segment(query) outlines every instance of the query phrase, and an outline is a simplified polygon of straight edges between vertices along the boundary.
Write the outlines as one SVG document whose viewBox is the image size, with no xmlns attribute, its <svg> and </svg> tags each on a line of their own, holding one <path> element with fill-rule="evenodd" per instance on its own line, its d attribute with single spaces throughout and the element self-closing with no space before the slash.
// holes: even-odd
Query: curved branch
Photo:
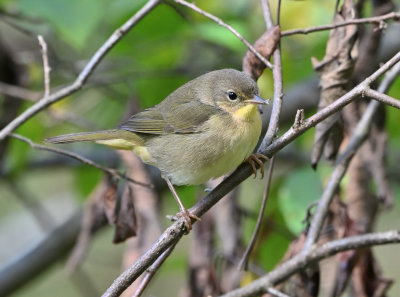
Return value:
<svg viewBox="0 0 400 297">
<path fill-rule="evenodd" d="M 318 206 L 314 214 L 308 234 L 303 249 L 305 251 L 311 249 L 313 244 L 317 241 L 320 233 L 331 202 L 342 178 L 346 172 L 351 160 L 355 153 L 363 143 L 367 136 L 370 130 L 372 120 L 380 105 L 380 102 L 373 100 L 369 104 L 357 126 L 354 130 L 354 132 L 350 139 L 346 148 L 337 158 L 337 162 L 318 204 Z M 387 74 L 382 81 L 378 89 L 377 93 L 382 94 L 386 92 L 400 72 L 400 63 L 397 63 Z M 368 86 L 365 91 L 371 90 Z"/>
<path fill-rule="evenodd" d="M 270 157 L 306 131 L 332 114 L 338 111 L 359 96 L 374 81 L 387 71 L 400 60 L 400 52 L 394 56 L 370 76 L 350 91 L 333 103 L 318 112 L 306 120 L 296 128 L 291 128 L 283 135 L 269 145 L 265 150 L 260 152 L 269 157 Z M 168 248 L 179 240 L 183 235 L 185 231 L 184 223 L 184 218 L 180 218 L 176 222 L 166 229 L 160 237 L 147 252 L 128 269 L 119 276 L 108 289 L 103 296 L 111 297 L 112 296 L 118 296 L 139 276 Z M 251 166 L 246 162 L 241 165 L 228 177 L 222 182 L 211 192 L 195 204 L 189 211 L 196 216 L 200 217 L 235 187 L 249 177 L 253 172 Z"/>
<path fill-rule="evenodd" d="M 48 96 L 46 96 L 30 107 L 12 121 L 0 131 L 0 141 L 4 139 L 9 134 L 33 116 L 48 106 L 81 89 L 95 69 L 96 67 L 104 57 L 122 38 L 128 31 L 162 1 L 160 0 L 149 0 L 142 8 L 119 28 L 115 31 L 101 47 L 97 51 L 92 57 L 73 83 Z"/>
<path fill-rule="evenodd" d="M 357 249 L 370 246 L 396 243 L 400 243 L 400 230 L 394 230 L 392 231 L 366 234 L 358 236 L 354 236 L 329 242 L 317 248 L 313 248 L 309 253 L 302 253 L 298 254 L 273 270 L 272 272 L 258 279 L 247 286 L 234 290 L 223 295 L 220 297 L 246 297 L 256 295 L 266 291 L 271 286 L 284 280 L 299 271 L 310 265 L 335 254 L 348 250 Z"/>
</svg>

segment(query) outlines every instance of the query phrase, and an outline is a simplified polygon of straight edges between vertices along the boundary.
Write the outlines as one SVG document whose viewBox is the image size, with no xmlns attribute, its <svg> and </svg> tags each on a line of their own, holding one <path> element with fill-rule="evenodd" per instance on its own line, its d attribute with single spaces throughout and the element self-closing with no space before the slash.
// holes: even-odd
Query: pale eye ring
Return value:
<svg viewBox="0 0 400 297">
<path fill-rule="evenodd" d="M 227 93 L 228 95 L 229 100 L 233 101 L 237 99 L 238 97 L 236 93 L 231 91 L 230 91 Z"/>
</svg>

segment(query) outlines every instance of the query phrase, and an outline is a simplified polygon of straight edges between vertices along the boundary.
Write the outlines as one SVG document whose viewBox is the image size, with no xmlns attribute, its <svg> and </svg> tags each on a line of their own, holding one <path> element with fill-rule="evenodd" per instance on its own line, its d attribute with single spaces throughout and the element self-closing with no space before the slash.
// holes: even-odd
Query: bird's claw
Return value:
<svg viewBox="0 0 400 297">
<path fill-rule="evenodd" d="M 264 159 L 266 161 L 270 159 L 264 155 L 259 153 L 255 153 L 250 155 L 247 160 L 251 166 L 253 171 L 254 177 L 255 179 L 257 176 L 257 169 L 255 165 L 256 162 L 259 165 L 261 174 L 261 180 L 264 176 L 264 164 L 262 160 L 260 159 Z"/>
<path fill-rule="evenodd" d="M 192 229 L 192 219 L 196 221 L 201 221 L 201 219 L 197 216 L 191 213 L 186 209 L 185 209 L 175 215 L 178 218 L 183 218 L 184 220 L 184 224 L 186 229 L 185 234 L 189 234 L 189 233 Z"/>
</svg>

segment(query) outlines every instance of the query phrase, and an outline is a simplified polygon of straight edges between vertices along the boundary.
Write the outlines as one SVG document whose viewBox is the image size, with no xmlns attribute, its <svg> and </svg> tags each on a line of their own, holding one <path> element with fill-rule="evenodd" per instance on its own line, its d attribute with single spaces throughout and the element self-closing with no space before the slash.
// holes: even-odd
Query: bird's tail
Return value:
<svg viewBox="0 0 400 297">
<path fill-rule="evenodd" d="M 132 132 L 124 130 L 119 130 L 115 129 L 113 130 L 108 130 L 92 132 L 84 132 L 61 135 L 49 138 L 48 137 L 45 141 L 49 143 L 60 144 L 64 143 L 81 142 L 93 142 L 102 144 L 110 146 L 116 149 L 120 149 L 131 150 L 136 147 L 145 145 L 143 139 L 136 134 Z"/>
</svg>

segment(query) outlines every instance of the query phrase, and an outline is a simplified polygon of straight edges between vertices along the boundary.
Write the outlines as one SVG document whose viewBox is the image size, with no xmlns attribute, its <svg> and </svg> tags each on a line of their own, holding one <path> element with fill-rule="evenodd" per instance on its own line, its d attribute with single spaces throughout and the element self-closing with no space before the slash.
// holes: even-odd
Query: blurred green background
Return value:
<svg viewBox="0 0 400 297">
<path fill-rule="evenodd" d="M 205 72 L 222 68 L 240 68 L 246 48 L 234 35 L 206 18 L 183 7 L 163 4 L 150 13 L 117 44 L 100 64 L 83 89 L 40 113 L 15 131 L 41 144 L 46 137 L 85 130 L 106 129 L 117 126 L 126 115 L 130 102 L 136 100 L 140 109 L 154 105 L 183 83 Z M 42 34 L 47 42 L 51 69 L 51 87 L 57 88 L 72 82 L 88 60 L 111 34 L 143 5 L 146 1 L 116 0 L 112 1 L 100 0 L 2 0 L 0 6 L 3 12 L 0 21 L 1 39 L 6 49 L 11 49 L 26 76 L 26 88 L 40 92 L 44 89 L 41 51 L 35 35 Z M 23 195 L 36 199 L 43 204 L 54 222 L 61 223 L 81 207 L 88 195 L 104 174 L 98 170 L 60 157 L 49 152 L 34 150 L 24 143 L 13 139 L 3 160 L 0 184 L 0 264 L 4 265 L 44 238 L 46 230 L 41 229 L 18 196 Z M 279 228 L 270 230 L 255 255 L 266 270 L 270 270 L 280 260 L 293 236 L 298 235 L 305 226 L 300 222 L 305 217 L 307 206 L 318 199 L 331 170 L 325 163 L 315 172 L 309 167 L 308 160 L 314 133 L 310 130 L 291 145 L 288 154 L 278 158 L 266 215 L 275 221 Z M 283 38 L 282 43 L 284 89 L 288 90 L 295 84 L 306 80 L 314 74 L 310 60 L 312 56 L 319 58 L 324 56 L 327 32 Z M 259 1 L 236 0 L 228 1 L 201 0 L 195 3 L 230 24 L 252 43 L 266 30 Z M 112 245 L 112 227 L 98 234 L 82 269 L 91 277 L 96 292 L 102 293 L 120 273 L 124 245 Z M 330 23 L 335 1 L 319 1 L 284 1 L 281 13 L 282 30 Z M 76 282 L 66 275 L 63 266 L 66 261 L 62 260 L 11 296 L 78 296 L 83 294 Z M 189 239 L 185 237 L 157 275 L 144 296 L 175 296 L 186 280 L 187 248 Z M 394 173 L 393 188 L 398 204 L 400 197 L 398 164 L 400 147 L 400 118 L 396 110 L 388 109 L 387 126 L 389 134 L 389 171 Z M 250 212 L 258 212 L 265 181 L 249 179 L 241 187 L 240 204 Z M 115 153 L 107 148 L 89 144 L 76 144 L 64 147 L 111 167 L 117 166 Z M 375 249 L 386 277 L 400 280 L 399 260 L 392 259 L 399 247 L 389 246 Z M 400 225 L 400 208 L 397 203 L 394 208 L 380 214 L 376 230 L 398 229 Z M 272 79 L 270 71 L 266 71 L 258 82 L 264 98 L 272 97 Z M 187 206 L 192 205 L 201 189 L 190 187 L 178 189 Z M 252 217 L 246 219 L 243 232 L 247 241 L 250 237 L 255 221 Z M 173 200 L 167 192 L 164 201 L 167 214 L 176 211 Z M 400 98 L 400 82 L 398 80 L 389 95 Z M 400 296 L 400 284 L 396 283 L 391 290 L 391 296 Z M 284 132 L 292 123 L 281 124 L 280 133 Z M 25 101 L 20 108 L 20 112 L 32 104 Z M 161 219 L 165 227 L 170 223 L 165 219 Z M 21 33 L 22 27 L 32 34 Z M 15 187 L 22 189 L 23 194 L 16 192 Z M 52 166 L 61 161 L 64 166 Z M 273 12 L 277 1 L 272 1 Z"/>
</svg>

